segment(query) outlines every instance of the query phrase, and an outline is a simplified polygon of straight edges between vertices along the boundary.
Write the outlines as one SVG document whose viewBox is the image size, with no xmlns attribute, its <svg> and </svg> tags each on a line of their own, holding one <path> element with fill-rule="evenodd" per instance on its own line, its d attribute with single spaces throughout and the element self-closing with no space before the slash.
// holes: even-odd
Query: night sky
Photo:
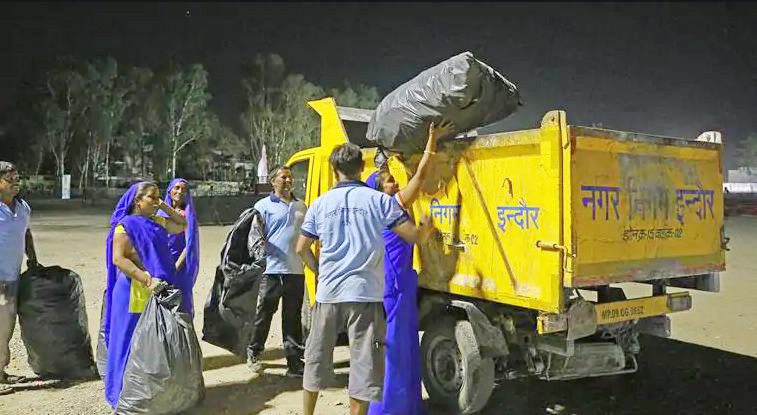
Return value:
<svg viewBox="0 0 757 415">
<path fill-rule="evenodd" d="M 308 80 L 327 87 L 341 87 L 343 80 L 377 86 L 382 96 L 421 71 L 465 49 L 497 69 L 519 87 L 526 105 L 500 125 L 505 129 L 534 128 L 548 109 L 566 109 L 569 123 L 583 125 L 602 123 L 605 128 L 691 138 L 710 128 L 723 131 L 729 162 L 736 153 L 734 143 L 757 129 L 757 4 L 547 4 L 450 3 L 384 4 L 301 4 L 289 3 L 267 4 L 152 4 L 147 2 L 110 4 L 88 3 L 56 4 L 37 3 L 0 5 L 0 46 L 4 63 L 0 66 L 0 109 L 12 104 L 13 95 L 23 80 L 33 80 L 52 65 L 57 55 L 68 54 L 83 57 L 112 56 L 122 63 L 156 68 L 173 55 L 182 63 L 202 62 L 209 72 L 213 106 L 227 123 L 235 128 L 242 105 L 240 63 L 257 53 L 278 52 L 292 71 L 302 73 Z"/>
</svg>

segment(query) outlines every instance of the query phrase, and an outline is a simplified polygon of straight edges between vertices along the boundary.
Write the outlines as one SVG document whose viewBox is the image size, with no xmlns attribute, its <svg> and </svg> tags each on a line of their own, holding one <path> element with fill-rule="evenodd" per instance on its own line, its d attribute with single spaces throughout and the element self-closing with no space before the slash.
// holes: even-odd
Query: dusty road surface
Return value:
<svg viewBox="0 0 757 415">
<path fill-rule="evenodd" d="M 639 371 L 634 375 L 550 383 L 533 380 L 515 381 L 499 385 L 483 414 L 562 414 L 566 415 L 633 414 L 757 414 L 757 275 L 757 218 L 739 217 L 727 219 L 727 232 L 731 239 L 727 260 L 728 271 L 722 276 L 722 292 L 718 294 L 694 292 L 694 310 L 673 317 L 673 340 L 644 337 Z M 301 413 L 300 380 L 283 377 L 286 369 L 280 345 L 280 320 L 276 316 L 269 339 L 265 374 L 253 377 L 243 362 L 220 348 L 201 342 L 204 355 L 204 374 L 207 387 L 206 400 L 186 414 L 193 415 L 288 415 Z M 59 265 L 76 271 L 82 278 L 85 290 L 90 332 L 95 347 L 104 281 L 104 246 L 109 212 L 95 208 L 81 209 L 74 203 L 68 209 L 34 209 L 33 226 L 40 262 L 44 265 Z M 48 389 L 21 391 L 0 398 L 0 414 L 94 415 L 112 413 L 104 402 L 102 381 L 91 381 Z M 201 229 L 202 253 L 201 270 L 195 292 L 195 326 L 199 336 L 202 330 L 202 307 L 211 284 L 221 245 L 229 227 L 204 225 Z M 322 392 L 318 414 L 348 415 L 348 398 L 346 394 L 347 352 L 341 347 L 337 352 L 337 387 Z M 26 354 L 17 329 L 12 344 L 13 357 L 8 372 L 33 375 L 26 362 Z M 428 407 L 428 415 L 445 414 L 436 408 Z"/>
</svg>

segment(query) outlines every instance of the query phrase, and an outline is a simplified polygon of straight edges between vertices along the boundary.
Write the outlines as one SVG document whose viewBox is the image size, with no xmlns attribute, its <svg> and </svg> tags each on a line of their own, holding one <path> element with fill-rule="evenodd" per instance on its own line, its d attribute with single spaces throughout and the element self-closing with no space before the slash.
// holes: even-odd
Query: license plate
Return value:
<svg viewBox="0 0 757 415">
<path fill-rule="evenodd" d="M 668 313 L 668 295 L 657 296 L 609 303 L 595 304 L 595 311 L 598 325 L 609 324 L 625 321 L 660 315 Z"/>
</svg>

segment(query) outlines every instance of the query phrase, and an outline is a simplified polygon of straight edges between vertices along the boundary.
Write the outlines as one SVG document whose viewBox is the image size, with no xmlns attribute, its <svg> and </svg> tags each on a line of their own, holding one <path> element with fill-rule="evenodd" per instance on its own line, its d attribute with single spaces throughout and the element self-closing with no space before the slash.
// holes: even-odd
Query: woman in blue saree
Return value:
<svg viewBox="0 0 757 415">
<path fill-rule="evenodd" d="M 119 201 L 111 217 L 111 226 L 106 242 L 106 263 L 107 275 L 104 317 L 104 335 L 107 348 L 106 372 L 104 378 L 106 399 L 112 407 L 116 407 L 123 383 L 123 374 L 130 351 L 132 334 L 149 298 L 151 289 L 161 280 L 176 285 L 175 265 L 170 255 L 168 245 L 168 234 L 176 234 L 184 232 L 186 225 L 185 219 L 161 199 L 157 185 L 151 182 L 140 182 L 131 186 Z M 159 209 L 167 213 L 169 218 L 154 216 Z"/>
<path fill-rule="evenodd" d="M 413 243 L 406 242 L 392 231 L 386 229 L 383 233 L 385 246 L 385 282 L 384 305 L 387 317 L 385 370 L 382 402 L 372 402 L 369 407 L 368 415 L 419 415 L 424 413 L 421 390 L 421 367 L 418 331 L 417 289 L 418 277 L 412 266 L 413 260 Z M 449 129 L 449 123 L 436 129 L 431 123 L 426 149 L 415 174 L 409 181 L 406 187 L 400 190 L 395 180 L 386 168 L 373 173 L 366 179 L 366 185 L 393 196 L 403 209 L 409 210 L 419 194 L 428 169 L 430 157 L 435 153 L 437 138 Z"/>
<path fill-rule="evenodd" d="M 193 316 L 193 289 L 199 270 L 199 230 L 192 198 L 189 189 L 188 181 L 182 178 L 174 178 L 168 185 L 163 201 L 184 217 L 187 223 L 187 230 L 181 234 L 168 234 L 168 244 L 171 257 L 175 264 L 176 272 L 176 287 L 182 291 L 182 303 L 187 311 Z M 157 215 L 168 217 L 167 212 L 161 211 Z"/>
</svg>

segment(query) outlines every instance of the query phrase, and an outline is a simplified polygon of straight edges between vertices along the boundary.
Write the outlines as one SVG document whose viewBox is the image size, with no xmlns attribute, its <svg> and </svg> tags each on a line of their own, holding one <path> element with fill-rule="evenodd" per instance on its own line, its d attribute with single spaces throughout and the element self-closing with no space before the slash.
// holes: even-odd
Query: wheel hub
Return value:
<svg viewBox="0 0 757 415">
<path fill-rule="evenodd" d="M 463 367 L 461 357 L 455 343 L 449 339 L 437 339 L 431 347 L 431 371 L 434 378 L 442 388 L 450 394 L 454 394 L 458 392 L 462 386 L 463 382 Z"/>
</svg>

